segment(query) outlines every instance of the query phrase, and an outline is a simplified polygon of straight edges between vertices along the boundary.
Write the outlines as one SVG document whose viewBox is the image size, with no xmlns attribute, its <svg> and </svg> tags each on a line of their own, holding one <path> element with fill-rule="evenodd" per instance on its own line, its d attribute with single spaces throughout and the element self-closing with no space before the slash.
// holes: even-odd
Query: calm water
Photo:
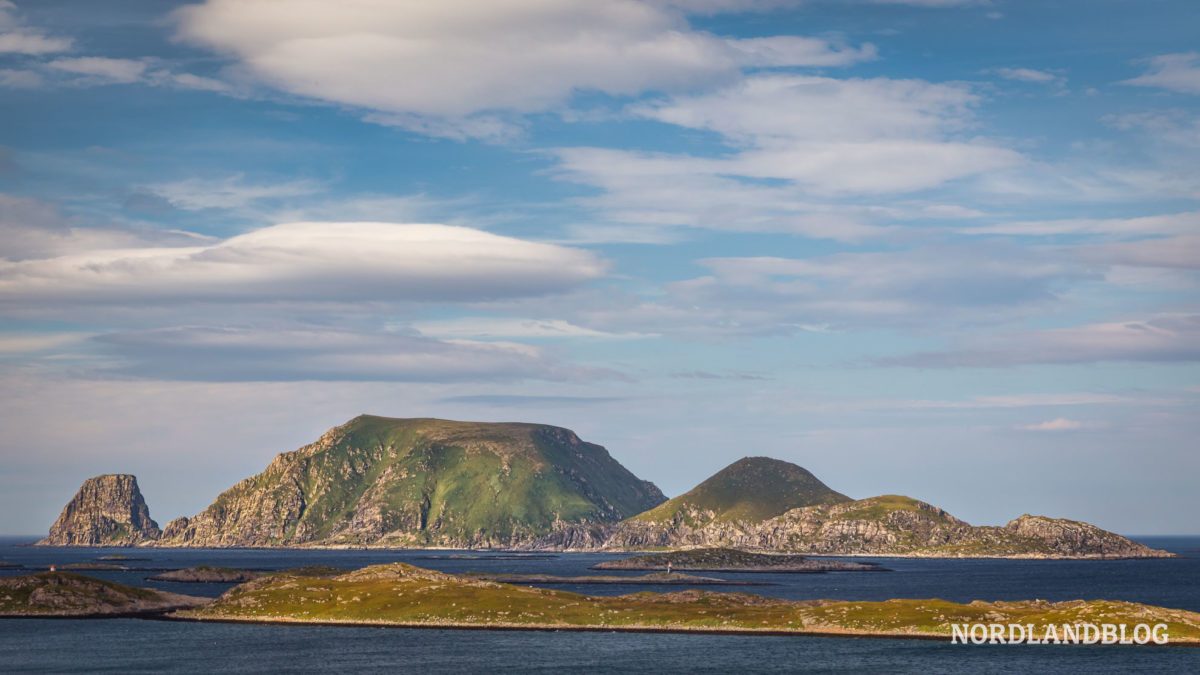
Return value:
<svg viewBox="0 0 1200 675">
<path fill-rule="evenodd" d="M 119 619 L 111 620 L 0 620 L 0 672 L 196 672 L 339 671 L 472 672 L 504 669 L 528 671 L 715 672 L 809 671 L 826 672 L 1129 672 L 1200 673 L 1200 649 L 1107 648 L 1074 646 L 963 646 L 934 642 L 896 640 L 601 633 L 508 632 L 314 627 L 238 626 Z M 938 597 L 956 601 L 1042 598 L 1053 600 L 1100 598 L 1122 599 L 1200 611 L 1200 537 L 1142 538 L 1145 543 L 1184 555 L 1178 559 L 1134 561 L 975 561 L 875 559 L 893 572 L 810 575 L 716 575 L 724 578 L 766 581 L 776 585 L 726 588 L 790 598 L 884 599 L 894 597 Z M 19 540 L 0 539 L 0 561 L 36 568 L 119 554 L 143 559 L 122 562 L 138 571 L 89 573 L 100 578 L 196 595 L 217 595 L 229 585 L 156 583 L 144 580 L 152 571 L 204 564 L 268 570 L 316 564 L 353 568 L 381 562 L 402 561 L 449 572 L 467 571 L 584 574 L 595 562 L 620 556 L 604 554 L 563 554 L 545 558 L 514 560 L 493 554 L 417 551 L 341 551 L 50 549 L 19 546 Z M 595 594 L 679 590 L 678 586 L 557 586 Z M 0 570 L 0 574 L 21 574 L 28 570 Z"/>
</svg>

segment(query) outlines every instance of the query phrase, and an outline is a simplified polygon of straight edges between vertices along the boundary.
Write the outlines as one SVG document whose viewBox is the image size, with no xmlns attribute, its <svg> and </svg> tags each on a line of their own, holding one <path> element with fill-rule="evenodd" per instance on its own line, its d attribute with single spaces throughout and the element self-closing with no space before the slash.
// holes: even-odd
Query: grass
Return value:
<svg viewBox="0 0 1200 675">
<path fill-rule="evenodd" d="M 584 443 L 567 430 L 536 424 L 493 424 L 427 419 L 395 419 L 363 415 L 332 431 L 320 442 L 281 456 L 265 471 L 224 492 L 208 510 L 233 538 L 259 545 L 319 542 L 330 544 L 379 543 L 380 536 L 391 535 L 384 543 L 403 545 L 498 543 L 550 533 L 555 522 L 617 521 L 660 503 L 662 494 L 627 471 L 600 446 Z M 236 532 L 236 525 L 247 522 L 267 525 L 262 532 Z M 247 504 L 258 512 L 245 514 Z"/>
<path fill-rule="evenodd" d="M 674 593 L 642 593 L 613 597 L 596 597 L 561 591 L 508 585 L 440 573 L 400 563 L 371 567 L 334 577 L 310 577 L 284 572 L 233 588 L 215 603 L 204 608 L 176 613 L 179 617 L 201 619 L 427 626 L 498 627 L 816 633 L 949 637 L 954 623 L 1015 623 L 1039 626 L 1068 623 L 1167 623 L 1171 641 L 1200 643 L 1200 614 L 1117 601 L 953 603 L 942 600 L 891 600 L 883 602 L 787 601 L 740 593 L 719 593 L 691 590 Z"/>
<path fill-rule="evenodd" d="M 635 521 L 665 523 L 680 519 L 692 527 L 709 522 L 762 521 L 799 507 L 850 501 L 847 497 L 830 489 L 808 471 L 791 463 L 764 457 L 746 457 L 726 467 L 688 492 L 634 517 Z"/>
</svg>

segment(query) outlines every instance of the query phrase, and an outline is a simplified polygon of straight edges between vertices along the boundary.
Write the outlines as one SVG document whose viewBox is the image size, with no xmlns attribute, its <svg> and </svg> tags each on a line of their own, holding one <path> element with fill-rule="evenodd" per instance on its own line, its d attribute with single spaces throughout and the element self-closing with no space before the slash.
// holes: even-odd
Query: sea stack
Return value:
<svg viewBox="0 0 1200 675">
<path fill-rule="evenodd" d="M 158 525 L 152 518 L 138 486 L 136 477 L 128 474 L 107 474 L 87 479 L 50 529 L 48 536 L 36 544 L 44 546 L 133 546 L 156 540 L 162 535 Z"/>
</svg>

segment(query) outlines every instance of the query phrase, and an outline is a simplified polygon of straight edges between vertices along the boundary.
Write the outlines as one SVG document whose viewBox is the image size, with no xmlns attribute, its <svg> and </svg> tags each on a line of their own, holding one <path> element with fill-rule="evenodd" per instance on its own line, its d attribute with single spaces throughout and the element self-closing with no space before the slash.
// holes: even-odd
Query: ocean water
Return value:
<svg viewBox="0 0 1200 675">
<path fill-rule="evenodd" d="M 464 673 L 499 670 L 529 672 L 892 672 L 952 673 L 963 672 L 1123 672 L 1200 673 L 1200 648 L 1172 648 L 1024 645 L 967 646 L 925 641 L 839 638 L 308 627 L 180 623 L 136 619 L 74 620 L 0 619 L 0 672 L 363 672 Z M 1200 612 L 1200 537 L 1143 538 L 1142 542 L 1179 553 L 1176 559 L 1128 561 L 1030 561 L 869 558 L 893 571 L 872 573 L 788 574 L 708 574 L 725 578 L 769 582 L 765 586 L 705 588 L 794 598 L 874 599 L 938 597 L 954 601 L 1032 599 L 1124 599 Z M 203 564 L 266 570 L 318 564 L 350 568 L 399 560 L 448 572 L 508 572 L 577 575 L 613 554 L 563 554 L 517 559 L 502 554 L 446 551 L 349 551 L 35 548 L 19 545 L 27 540 L 0 539 L 0 561 L 35 568 L 94 560 L 103 555 L 128 555 L 130 571 L 86 573 L 120 582 L 197 595 L 217 595 L 230 585 L 151 582 L 144 579 L 154 571 Z M 621 586 L 583 585 L 554 587 L 595 594 L 680 590 L 680 586 Z M 22 574 L 29 570 L 9 569 L 0 575 Z"/>
</svg>

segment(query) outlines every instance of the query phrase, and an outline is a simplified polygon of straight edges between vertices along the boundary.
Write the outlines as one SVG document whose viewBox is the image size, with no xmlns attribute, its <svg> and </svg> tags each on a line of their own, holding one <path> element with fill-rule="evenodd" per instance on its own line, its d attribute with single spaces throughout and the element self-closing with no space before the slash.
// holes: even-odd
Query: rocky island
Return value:
<svg viewBox="0 0 1200 675">
<path fill-rule="evenodd" d="M 1200 613 L 1125 602 L 1099 600 L 1058 602 L 1035 601 L 954 603 L 935 599 L 912 599 L 877 602 L 824 600 L 789 601 L 741 593 L 716 593 L 698 590 L 599 597 L 541 588 L 517 586 L 441 573 L 401 563 L 369 567 L 337 576 L 308 577 L 291 573 L 273 574 L 235 587 L 207 606 L 172 613 L 169 618 L 208 621 L 453 628 L 485 628 L 866 636 L 950 639 L 955 624 L 1018 624 L 1039 630 L 1068 623 L 1166 624 L 1171 644 L 1200 644 Z"/>
<path fill-rule="evenodd" d="M 582 441 L 568 429 L 536 424 L 494 424 L 425 419 L 396 419 L 363 415 L 327 432 L 314 444 L 278 456 L 264 472 L 241 482 L 220 495 L 212 505 L 197 515 L 169 522 L 157 544 L 167 546 L 227 547 L 232 546 L 377 546 L 461 548 L 504 547 L 530 541 L 570 524 L 615 522 L 663 502 L 665 498 L 654 484 L 641 480 L 615 461 L 603 447 Z"/>
<path fill-rule="evenodd" d="M 654 572 L 648 574 L 632 576 L 598 575 L 572 576 L 563 576 L 542 574 L 494 573 L 470 573 L 464 576 L 475 579 L 479 579 L 511 584 L 552 585 L 711 585 L 736 586 L 767 585 L 769 583 L 739 580 L 729 580 L 678 573 Z"/>
<path fill-rule="evenodd" d="M 67 572 L 46 572 L 26 576 L 0 577 L 0 617 L 98 617 L 158 614 L 182 608 L 195 608 L 210 602 L 210 598 L 201 598 L 142 588 L 137 588 Z"/>
<path fill-rule="evenodd" d="M 366 547 L 500 549 L 531 551 L 640 551 L 718 548 L 797 555 L 1111 559 L 1173 556 L 1083 522 L 1026 514 L 1002 526 L 973 526 L 928 503 L 898 494 L 856 500 L 832 489 L 800 466 L 761 456 L 738 460 L 680 496 L 667 500 L 653 483 L 636 478 L 601 446 L 585 442 L 568 429 L 538 424 L 465 422 L 431 419 L 401 419 L 362 415 L 328 431 L 313 444 L 277 456 L 264 472 L 235 484 L 197 515 L 172 520 L 161 532 L 151 517 L 132 475 L 106 475 L 87 480 L 39 545 L 76 546 L 255 547 Z"/>
<path fill-rule="evenodd" d="M 593 564 L 592 569 L 603 570 L 668 570 L 761 573 L 822 573 L 826 572 L 889 571 L 879 565 L 872 563 L 845 562 L 825 559 L 815 559 L 797 555 L 756 553 L 725 548 L 697 549 L 650 554 Z"/>
<path fill-rule="evenodd" d="M 888 495 L 855 500 L 830 489 L 803 468 L 771 458 L 751 457 L 733 463 L 688 492 L 620 523 L 566 527 L 536 543 L 532 548 L 631 551 L 709 547 L 723 547 L 754 551 L 840 556 L 859 555 L 923 557 L 981 557 L 1097 559 L 1173 557 L 1171 553 L 1151 548 L 1083 522 L 1025 515 L 1001 527 L 971 525 L 930 504 L 909 497 Z"/>
<path fill-rule="evenodd" d="M 109 474 L 87 479 L 52 526 L 47 537 L 39 541 L 37 545 L 54 546 L 131 546 L 157 540 L 161 534 L 158 524 L 151 518 L 135 477 L 127 474 Z"/>
<path fill-rule="evenodd" d="M 258 578 L 262 574 L 255 571 L 206 566 L 196 566 L 198 567 L 167 571 L 148 577 L 147 580 L 158 581 L 196 583 L 241 583 Z"/>
</svg>

